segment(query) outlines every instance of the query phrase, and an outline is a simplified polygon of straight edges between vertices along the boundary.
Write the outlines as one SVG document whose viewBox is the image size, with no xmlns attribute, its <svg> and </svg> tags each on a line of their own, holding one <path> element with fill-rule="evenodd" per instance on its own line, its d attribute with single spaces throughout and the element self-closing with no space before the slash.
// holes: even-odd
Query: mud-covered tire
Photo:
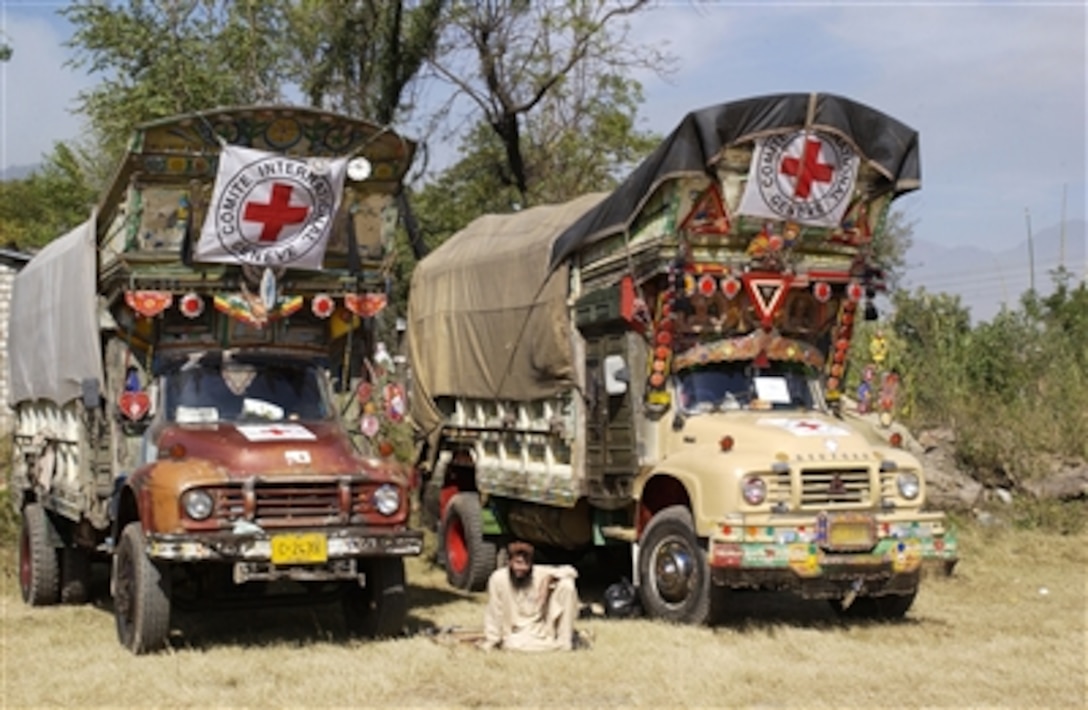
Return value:
<svg viewBox="0 0 1088 710">
<path fill-rule="evenodd" d="M 481 591 L 485 589 L 491 573 L 496 569 L 497 553 L 495 545 L 484 540 L 482 532 L 482 513 L 478 493 L 463 492 L 455 495 L 449 502 L 442 518 L 440 542 L 448 581 L 452 587 L 469 591 Z"/>
<path fill-rule="evenodd" d="M 170 579 L 168 567 L 155 562 L 148 557 L 141 524 L 137 521 L 128 524 L 123 531 L 115 553 L 114 568 L 114 603 L 116 626 L 121 644 L 137 655 L 158 651 L 166 645 L 170 623 Z"/>
<path fill-rule="evenodd" d="M 83 547 L 67 546 L 60 549 L 60 603 L 76 605 L 85 603 L 90 598 L 91 571 L 89 551 Z"/>
<path fill-rule="evenodd" d="M 404 563 L 401 558 L 379 558 L 369 561 L 365 567 L 365 586 L 361 587 L 355 582 L 346 583 L 344 587 L 343 606 L 345 618 L 349 632 L 369 638 L 382 638 L 400 635 L 404 629 L 408 607 Z"/>
<path fill-rule="evenodd" d="M 913 605 L 917 591 L 904 595 L 890 595 L 871 597 L 860 597 L 856 599 L 847 607 L 843 609 L 843 602 L 839 599 L 828 600 L 835 613 L 845 619 L 887 621 L 902 619 Z"/>
<path fill-rule="evenodd" d="M 21 595 L 25 603 L 31 606 L 40 606 L 56 604 L 60 597 L 60 574 L 58 552 L 53 543 L 50 533 L 51 523 L 44 508 L 39 503 L 29 503 L 23 508 L 19 548 L 19 578 Z"/>
<path fill-rule="evenodd" d="M 639 551 L 639 593 L 643 608 L 649 616 L 676 623 L 703 624 L 710 621 L 712 604 L 710 574 L 705 554 L 696 536 L 691 513 L 684 506 L 671 506 L 657 513 L 647 525 L 642 536 Z"/>
</svg>

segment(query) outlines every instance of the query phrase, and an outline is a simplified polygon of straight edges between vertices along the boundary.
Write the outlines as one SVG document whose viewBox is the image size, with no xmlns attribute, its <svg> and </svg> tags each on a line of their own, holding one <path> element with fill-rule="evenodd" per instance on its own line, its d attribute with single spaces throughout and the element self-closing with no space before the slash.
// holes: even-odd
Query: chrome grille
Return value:
<svg viewBox="0 0 1088 710">
<path fill-rule="evenodd" d="M 801 495 L 801 508 L 826 508 L 867 506 L 872 503 L 872 486 L 869 469 L 865 468 L 850 468 L 848 469 L 803 469 L 801 473 L 802 490 Z"/>
<path fill-rule="evenodd" d="M 334 521 L 346 523 L 369 511 L 373 486 L 362 482 L 349 480 L 304 482 L 258 481 L 251 479 L 236 486 L 218 488 L 214 491 L 216 519 L 225 525 L 243 519 L 266 527 L 293 526 Z"/>
</svg>

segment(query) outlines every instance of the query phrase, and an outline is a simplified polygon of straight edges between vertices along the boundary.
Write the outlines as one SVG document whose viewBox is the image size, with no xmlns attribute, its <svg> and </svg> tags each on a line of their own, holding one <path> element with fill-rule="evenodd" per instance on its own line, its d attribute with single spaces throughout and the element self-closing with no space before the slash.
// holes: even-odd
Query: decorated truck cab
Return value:
<svg viewBox="0 0 1088 710">
<path fill-rule="evenodd" d="M 552 550 L 595 551 L 605 560 L 629 558 L 643 607 L 654 617 L 699 624 L 710 619 L 729 589 L 785 589 L 828 601 L 843 614 L 902 617 L 915 599 L 924 562 L 952 563 L 958 553 L 943 514 L 925 508 L 925 471 L 887 431 L 846 416 L 841 405 L 846 363 L 855 325 L 884 281 L 872 249 L 893 198 L 920 186 L 917 134 L 899 121 L 852 100 L 824 94 L 786 94 L 738 101 L 692 112 L 614 192 L 512 214 L 481 217 L 422 261 L 413 276 L 408 336 L 414 376 L 413 416 L 420 429 L 429 505 L 451 584 L 479 589 L 495 564 L 496 544 L 516 536 Z"/>
<path fill-rule="evenodd" d="M 291 107 L 248 107 L 195 113 L 140 126 L 93 218 L 44 248 L 16 278 L 10 328 L 13 403 L 16 415 L 12 488 L 23 519 L 18 566 L 23 599 L 31 605 L 81 601 L 88 594 L 90 560 L 108 556 L 117 629 L 121 643 L 137 654 L 165 646 L 175 605 L 340 599 L 351 630 L 371 636 L 399 633 L 406 613 L 403 557 L 421 552 L 422 533 L 409 527 L 411 468 L 391 458 L 392 446 L 381 438 L 381 396 L 399 394 L 400 403 L 383 410 L 402 417 L 403 389 L 373 358 L 378 337 L 374 319 L 386 304 L 388 260 L 397 216 L 395 203 L 414 145 L 386 128 L 331 113 Z"/>
</svg>

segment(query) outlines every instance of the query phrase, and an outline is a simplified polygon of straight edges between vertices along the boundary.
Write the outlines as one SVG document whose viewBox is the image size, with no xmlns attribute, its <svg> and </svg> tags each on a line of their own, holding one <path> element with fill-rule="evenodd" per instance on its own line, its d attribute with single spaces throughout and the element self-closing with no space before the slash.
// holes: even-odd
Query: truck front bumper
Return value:
<svg viewBox="0 0 1088 710">
<path fill-rule="evenodd" d="M 871 543 L 837 544 L 830 540 L 828 520 L 834 521 L 836 517 L 778 519 L 752 524 L 724 524 L 710 537 L 708 551 L 713 583 L 733 588 L 781 589 L 797 592 L 807 598 L 839 598 L 849 589 L 864 595 L 905 594 L 916 589 L 922 568 L 937 567 L 948 573 L 958 560 L 958 548 L 955 535 L 945 527 L 943 514 L 922 514 L 909 520 L 887 518 L 880 516 L 842 516 L 853 524 L 859 520 L 871 523 Z"/>
<path fill-rule="evenodd" d="M 273 546 L 286 538 L 317 535 L 324 538 L 324 554 L 301 562 L 306 564 L 345 559 L 390 556 L 413 556 L 422 553 L 423 532 L 410 530 L 385 530 L 368 527 L 339 527 L 305 530 L 283 530 L 242 533 L 226 532 L 178 534 L 148 534 L 148 553 L 151 558 L 166 561 L 189 562 L 215 561 L 222 562 L 258 562 L 273 563 Z"/>
</svg>

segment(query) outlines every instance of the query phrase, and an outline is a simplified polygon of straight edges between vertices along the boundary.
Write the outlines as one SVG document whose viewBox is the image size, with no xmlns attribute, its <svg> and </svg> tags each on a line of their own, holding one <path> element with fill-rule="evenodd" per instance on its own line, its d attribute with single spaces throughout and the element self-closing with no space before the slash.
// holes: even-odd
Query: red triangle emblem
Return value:
<svg viewBox="0 0 1088 710">
<path fill-rule="evenodd" d="M 773 321 L 774 317 L 785 301 L 787 292 L 792 281 L 792 276 L 770 274 L 750 273 L 742 276 L 743 282 L 752 304 L 763 325 L 768 328 Z"/>
<path fill-rule="evenodd" d="M 681 223 L 680 230 L 695 234 L 728 234 L 731 227 L 717 184 L 712 184 L 696 200 L 691 210 Z"/>
</svg>

